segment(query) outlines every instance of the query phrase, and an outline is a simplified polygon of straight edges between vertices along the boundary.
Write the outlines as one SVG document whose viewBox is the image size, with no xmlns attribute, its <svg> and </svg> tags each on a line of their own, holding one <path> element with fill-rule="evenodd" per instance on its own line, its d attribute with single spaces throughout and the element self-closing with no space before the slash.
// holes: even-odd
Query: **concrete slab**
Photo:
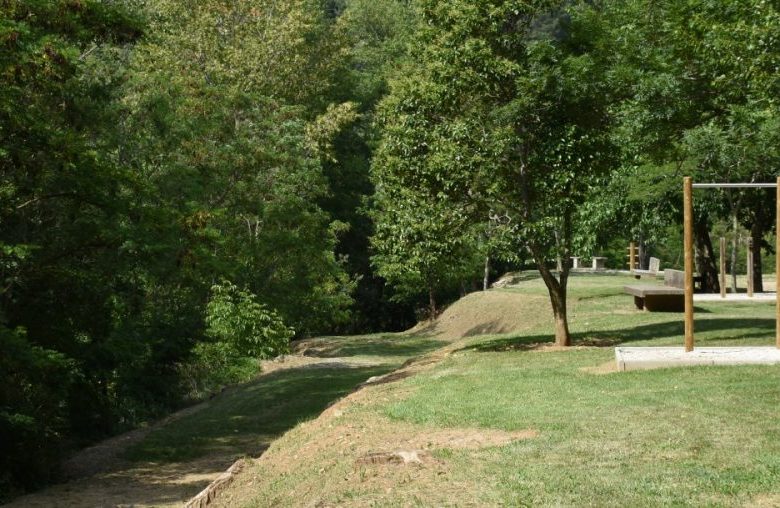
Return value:
<svg viewBox="0 0 780 508">
<path fill-rule="evenodd" d="M 713 294 L 694 294 L 694 302 L 772 302 L 776 302 L 776 293 L 772 292 L 773 293 L 754 293 L 754 297 L 750 297 L 745 293 L 727 293 L 724 299 L 722 298 L 719 293 Z"/>
<path fill-rule="evenodd" d="M 683 366 L 710 365 L 742 365 L 765 364 L 780 364 L 780 349 L 770 346 L 765 347 L 697 347 L 691 352 L 685 352 L 684 347 L 619 347 L 615 348 L 617 367 L 619 371 L 639 370 Z"/>
</svg>

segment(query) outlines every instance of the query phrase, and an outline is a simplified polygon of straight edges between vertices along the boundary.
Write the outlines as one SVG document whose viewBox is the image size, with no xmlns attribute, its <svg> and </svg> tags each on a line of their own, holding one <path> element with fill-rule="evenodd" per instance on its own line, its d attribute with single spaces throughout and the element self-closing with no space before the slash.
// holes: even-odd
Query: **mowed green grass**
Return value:
<svg viewBox="0 0 780 508">
<path fill-rule="evenodd" d="M 508 430 L 535 429 L 539 437 L 481 451 L 442 451 L 439 456 L 448 463 L 456 479 L 475 475 L 489 487 L 485 504 L 548 506 L 683 506 L 780 505 L 780 366 L 696 367 L 595 375 L 585 370 L 615 360 L 612 346 L 555 352 L 534 352 L 529 346 L 552 340 L 549 326 L 516 336 L 475 338 L 468 347 L 445 360 L 434 369 L 402 382 L 413 394 L 394 404 L 373 408 L 392 418 L 435 427 L 482 427 Z M 634 281 L 621 276 L 573 277 L 570 293 L 574 342 L 653 346 L 682 344 L 682 314 L 635 312 L 631 297 L 622 293 L 621 287 Z M 725 304 L 719 302 L 696 308 L 697 345 L 770 345 L 774 343 L 774 304 Z M 511 291 L 535 293 L 540 290 L 538 281 L 529 281 Z"/>
</svg>

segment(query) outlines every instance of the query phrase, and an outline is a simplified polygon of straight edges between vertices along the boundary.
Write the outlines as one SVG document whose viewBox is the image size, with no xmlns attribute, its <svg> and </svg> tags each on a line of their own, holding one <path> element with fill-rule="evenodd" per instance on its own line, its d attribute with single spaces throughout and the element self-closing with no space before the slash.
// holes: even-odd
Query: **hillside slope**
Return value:
<svg viewBox="0 0 780 508">
<path fill-rule="evenodd" d="M 370 377 L 383 375 L 399 367 L 405 362 L 439 349 L 451 350 L 456 339 L 490 329 L 497 331 L 520 329 L 528 324 L 523 319 L 523 298 L 513 292 L 490 292 L 470 295 L 450 306 L 437 321 L 424 324 L 404 333 L 346 337 L 326 337 L 309 339 L 293 344 L 295 354 L 264 363 L 263 374 L 254 381 L 230 389 L 204 404 L 189 409 L 150 429 L 143 429 L 117 437 L 83 451 L 68 461 L 68 469 L 74 471 L 72 480 L 17 499 L 9 506 L 177 506 L 196 494 L 218 476 L 240 456 L 256 457 L 278 436 L 301 421 L 315 417 L 329 404 L 350 392 Z"/>
<path fill-rule="evenodd" d="M 438 321 L 415 329 L 448 337 L 448 344 L 385 378 L 389 382 L 369 385 L 336 403 L 315 419 L 299 425 L 274 442 L 262 457 L 250 461 L 231 486 L 217 497 L 215 506 L 467 506 L 550 505 L 638 506 L 655 505 L 776 506 L 780 501 L 780 421 L 773 417 L 780 394 L 780 370 L 775 366 L 697 368 L 621 373 L 593 368 L 614 361 L 613 347 L 596 347 L 631 342 L 650 345 L 669 345 L 682 343 L 682 324 L 679 314 L 638 312 L 620 287 L 633 279 L 618 275 L 573 278 L 569 304 L 576 347 L 563 350 L 545 345 L 552 340 L 549 306 L 539 281 L 530 281 L 512 289 L 471 295 L 452 306 Z M 764 344 L 773 343 L 773 304 L 711 304 L 700 308 L 697 341 L 707 345 Z M 527 316 L 526 320 L 491 313 L 503 309 Z M 481 330 L 515 330 L 504 335 L 473 335 Z"/>
<path fill-rule="evenodd" d="M 447 340 L 452 340 L 479 335 L 518 332 L 550 321 L 552 316 L 548 296 L 540 294 L 531 294 L 508 290 L 492 290 L 484 292 L 477 292 L 469 294 L 452 304 L 433 322 L 422 322 L 408 332 L 412 334 L 420 333 Z"/>
</svg>

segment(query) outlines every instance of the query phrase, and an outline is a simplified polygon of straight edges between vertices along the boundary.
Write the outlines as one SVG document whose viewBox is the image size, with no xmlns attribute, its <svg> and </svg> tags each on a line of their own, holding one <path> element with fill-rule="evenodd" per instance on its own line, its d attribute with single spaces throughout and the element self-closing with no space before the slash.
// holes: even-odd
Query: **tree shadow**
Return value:
<svg viewBox="0 0 780 508">
<path fill-rule="evenodd" d="M 574 346 L 612 347 L 627 342 L 635 342 L 684 336 L 684 322 L 680 319 L 658 323 L 648 324 L 620 329 L 580 332 L 571 333 Z M 728 339 L 771 338 L 775 336 L 775 320 L 766 318 L 714 318 L 695 322 L 696 333 L 733 332 Z M 461 350 L 484 352 L 527 350 L 535 349 L 554 343 L 554 336 L 550 334 L 539 335 L 517 336 L 490 340 L 479 344 L 466 347 Z"/>
<path fill-rule="evenodd" d="M 417 335 L 413 336 L 405 336 L 394 334 L 377 336 L 356 338 L 340 337 L 324 338 L 307 341 L 297 346 L 295 350 L 304 356 L 327 358 L 361 356 L 418 356 L 442 347 L 449 342 Z"/>
<path fill-rule="evenodd" d="M 352 392 L 368 379 L 386 374 L 398 366 L 391 363 L 379 366 L 350 366 L 346 362 L 326 368 L 314 368 L 310 365 L 276 371 L 225 391 L 203 405 L 202 409 L 175 420 L 151 432 L 141 441 L 129 447 L 111 469 L 92 476 L 57 485 L 18 499 L 16 506 L 53 506 L 71 504 L 91 506 L 118 506 L 182 504 L 194 496 L 239 458 L 260 456 L 272 441 L 301 422 L 315 418 L 336 401 Z"/>
<path fill-rule="evenodd" d="M 482 323 L 471 328 L 464 333 L 462 337 L 470 337 L 480 335 L 497 334 L 508 333 L 511 331 L 506 329 L 507 325 L 496 321 L 492 321 L 487 323 Z"/>
<path fill-rule="evenodd" d="M 127 450 L 126 458 L 136 461 L 153 461 L 161 463 L 189 461 L 205 455 L 216 455 L 233 453 L 235 458 L 250 453 L 253 448 L 265 445 L 300 422 L 317 416 L 334 401 L 346 395 L 368 378 L 386 373 L 394 368 L 388 365 L 379 367 L 329 368 L 314 369 L 303 367 L 277 371 L 218 396 L 204 409 L 150 433 L 143 441 Z"/>
</svg>

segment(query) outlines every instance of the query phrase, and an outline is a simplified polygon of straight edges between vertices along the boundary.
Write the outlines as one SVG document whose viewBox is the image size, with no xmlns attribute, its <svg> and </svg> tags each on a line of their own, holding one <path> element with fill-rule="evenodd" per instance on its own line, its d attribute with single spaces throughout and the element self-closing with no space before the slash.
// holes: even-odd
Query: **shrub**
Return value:
<svg viewBox="0 0 780 508">
<path fill-rule="evenodd" d="M 273 310 L 258 302 L 256 296 L 247 290 L 242 290 L 228 281 L 224 281 L 211 287 L 211 298 L 206 309 L 207 335 L 217 342 L 227 345 L 239 356 L 252 357 L 262 359 L 272 358 L 289 350 L 289 342 L 294 334 L 293 330 L 285 325 L 280 316 Z"/>
</svg>

